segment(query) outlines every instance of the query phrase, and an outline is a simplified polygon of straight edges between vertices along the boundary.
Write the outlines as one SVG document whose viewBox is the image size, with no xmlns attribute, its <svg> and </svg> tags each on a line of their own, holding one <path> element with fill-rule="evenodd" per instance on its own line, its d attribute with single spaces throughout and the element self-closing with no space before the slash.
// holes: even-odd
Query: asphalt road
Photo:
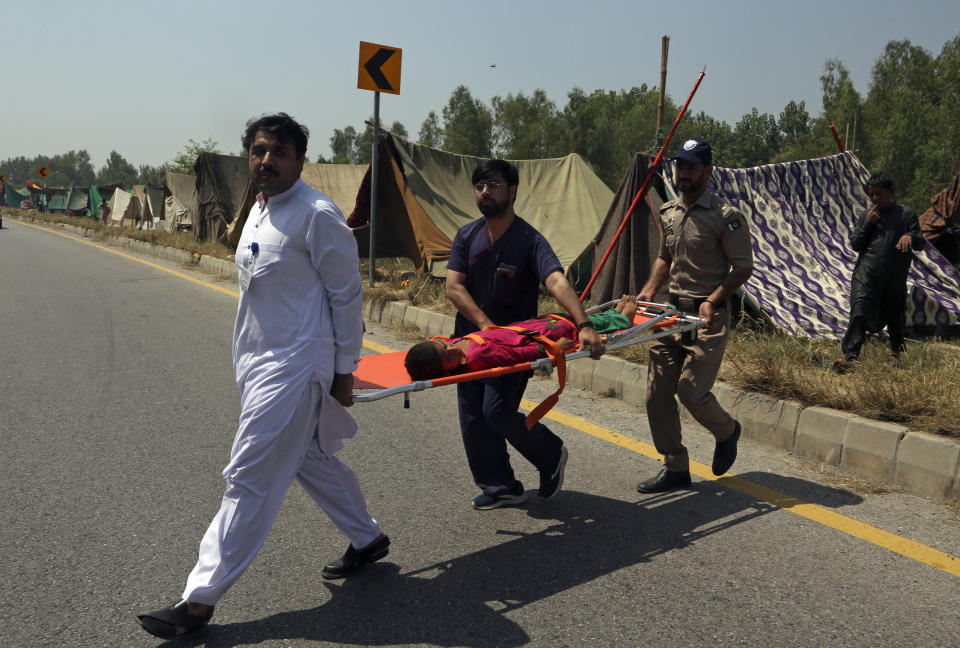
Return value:
<svg viewBox="0 0 960 648">
<path fill-rule="evenodd" d="M 956 646 L 960 641 L 960 580 L 957 576 L 730 488 L 729 482 L 699 479 L 689 491 L 660 496 L 638 495 L 634 484 L 659 470 L 656 460 L 570 426 L 549 422 L 571 449 L 564 491 L 548 503 L 532 498 L 523 508 L 478 512 L 469 505 L 474 494 L 459 438 L 452 387 L 415 394 L 409 410 L 396 398 L 354 406 L 361 432 L 340 454 L 360 476 L 372 512 L 394 541 L 389 557 L 346 581 L 323 582 L 318 571 L 347 544 L 298 486 L 292 487 L 267 542 L 253 565 L 221 602 L 209 629 L 185 645 L 228 646 L 725 646 Z M 199 539 L 219 505 L 222 479 L 239 409 L 230 364 L 230 343 L 236 302 L 230 283 L 198 283 L 83 242 L 5 219 L 0 242 L 0 634 L 2 646 L 149 646 L 162 644 L 139 629 L 134 614 L 175 602 L 195 560 Z M 848 479 L 745 441 L 734 471 L 740 477 L 955 556 L 960 556 L 960 518 L 956 509 Z M 556 409 L 649 443 L 645 413 L 622 403 L 568 388 Z M 694 460 L 709 463 L 711 443 L 704 431 L 692 426 L 685 432 Z M 369 340 L 397 349 L 408 343 L 378 326 L 370 326 Z M 517 474 L 531 490 L 537 486 L 533 468 L 517 458 Z M 534 381 L 527 393 L 533 399 L 546 394 L 547 384 Z"/>
</svg>

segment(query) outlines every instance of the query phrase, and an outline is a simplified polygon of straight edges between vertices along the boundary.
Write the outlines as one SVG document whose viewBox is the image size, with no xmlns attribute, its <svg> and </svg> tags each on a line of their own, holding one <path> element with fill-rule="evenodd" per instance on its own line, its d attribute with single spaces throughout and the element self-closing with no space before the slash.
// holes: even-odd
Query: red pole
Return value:
<svg viewBox="0 0 960 648">
<path fill-rule="evenodd" d="M 835 125 L 831 123 L 829 127 L 835 139 L 837 145 L 840 153 L 846 152 L 843 146 L 836 130 Z"/>
<path fill-rule="evenodd" d="M 613 239 L 605 252 L 586 287 L 580 297 L 581 303 L 586 299 L 593 285 L 632 215 L 634 208 L 644 194 L 651 180 L 659 165 L 663 155 L 674 133 L 685 113 L 705 74 L 705 68 L 698 76 L 696 81 L 684 104 L 678 114 L 670 131 L 659 150 L 642 184 L 621 223 Z"/>
</svg>

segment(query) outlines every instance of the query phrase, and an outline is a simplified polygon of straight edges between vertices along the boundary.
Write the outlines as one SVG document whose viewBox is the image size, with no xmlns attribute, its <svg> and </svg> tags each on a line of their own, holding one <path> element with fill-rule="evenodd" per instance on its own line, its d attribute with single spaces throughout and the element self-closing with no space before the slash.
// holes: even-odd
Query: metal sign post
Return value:
<svg viewBox="0 0 960 648">
<path fill-rule="evenodd" d="M 374 119 L 371 164 L 370 209 L 369 252 L 369 279 L 371 287 L 376 283 L 376 259 L 375 252 L 378 179 L 378 152 L 380 92 L 376 91 L 374 95 Z"/>
<path fill-rule="evenodd" d="M 398 48 L 360 41 L 358 76 L 358 88 L 374 91 L 374 113 L 373 136 L 371 162 L 369 254 L 369 279 L 371 286 L 376 282 L 376 257 L 375 252 L 377 209 L 378 175 L 378 145 L 380 133 L 379 116 L 380 92 L 400 94 L 401 60 L 402 50 Z"/>
</svg>

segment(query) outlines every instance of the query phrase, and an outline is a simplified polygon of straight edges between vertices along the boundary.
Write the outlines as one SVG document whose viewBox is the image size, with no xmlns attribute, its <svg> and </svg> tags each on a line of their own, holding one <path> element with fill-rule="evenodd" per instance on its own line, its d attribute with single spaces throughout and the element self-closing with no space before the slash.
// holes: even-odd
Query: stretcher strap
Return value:
<svg viewBox="0 0 960 648">
<path fill-rule="evenodd" d="M 565 387 L 566 369 L 566 356 L 558 343 L 542 334 L 538 333 L 516 326 L 506 326 L 502 327 L 487 327 L 512 330 L 522 334 L 542 344 L 544 349 L 555 365 L 557 370 L 558 388 L 554 393 L 549 396 L 529 413 L 525 420 L 527 430 L 531 429 L 542 417 L 556 405 Z"/>
</svg>

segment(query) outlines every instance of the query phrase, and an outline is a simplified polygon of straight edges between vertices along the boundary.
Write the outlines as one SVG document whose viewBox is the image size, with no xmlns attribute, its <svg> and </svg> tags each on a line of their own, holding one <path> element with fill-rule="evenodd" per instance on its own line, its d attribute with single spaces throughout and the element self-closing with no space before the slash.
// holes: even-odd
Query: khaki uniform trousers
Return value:
<svg viewBox="0 0 960 648">
<path fill-rule="evenodd" d="M 649 351 L 648 385 L 646 405 L 649 424 L 656 449 L 665 456 L 664 462 L 667 469 L 677 471 L 689 471 L 689 459 L 687 449 L 683 446 L 679 413 L 676 396 L 698 422 L 710 431 L 718 441 L 727 439 L 734 431 L 734 420 L 721 406 L 711 392 L 721 365 L 729 332 L 730 317 L 728 308 L 718 310 L 713 331 L 698 330 L 696 339 L 689 344 L 684 344 L 683 333 L 662 337 Z"/>
</svg>

